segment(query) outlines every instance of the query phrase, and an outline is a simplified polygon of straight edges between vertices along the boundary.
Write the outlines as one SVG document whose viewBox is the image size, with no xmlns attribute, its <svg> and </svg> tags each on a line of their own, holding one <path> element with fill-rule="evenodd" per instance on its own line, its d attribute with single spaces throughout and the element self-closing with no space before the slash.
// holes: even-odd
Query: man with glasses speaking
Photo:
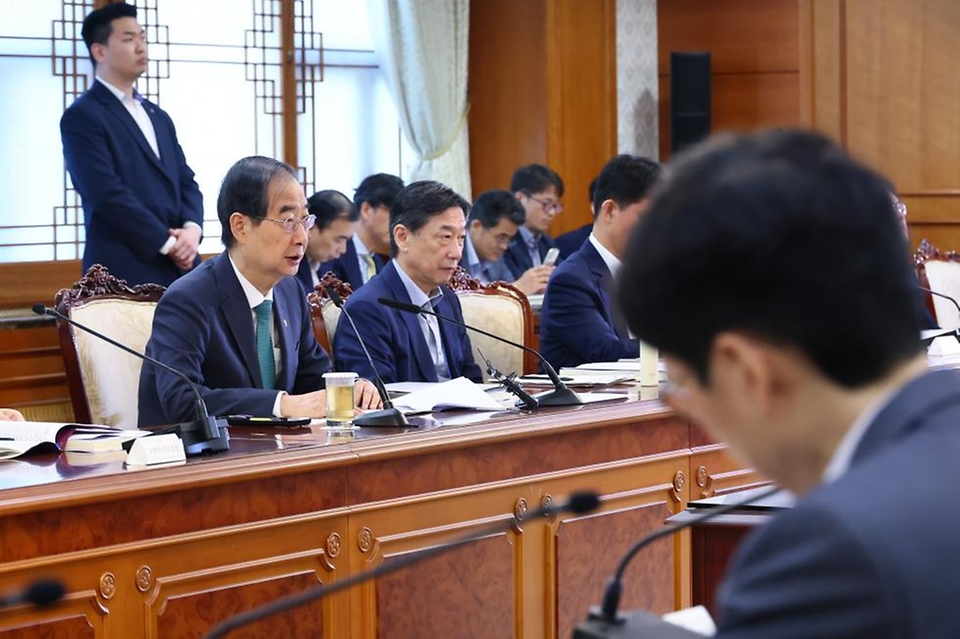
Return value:
<svg viewBox="0 0 960 639">
<path fill-rule="evenodd" d="M 316 218 L 308 213 L 306 198 L 291 166 L 266 157 L 247 157 L 233 165 L 222 182 L 217 207 L 225 250 L 170 286 L 158 304 L 146 353 L 195 380 L 211 415 L 245 414 L 260 417 L 324 417 L 325 411 L 324 373 L 331 371 L 330 359 L 314 338 L 305 295 L 294 277 L 304 256 L 308 233 Z M 139 398 L 139 424 L 144 426 L 188 421 L 194 412 L 193 392 L 181 377 L 147 364 L 141 370 Z M 362 408 L 378 408 L 381 402 L 373 385 L 362 379 L 356 386 L 356 403 Z"/>
</svg>

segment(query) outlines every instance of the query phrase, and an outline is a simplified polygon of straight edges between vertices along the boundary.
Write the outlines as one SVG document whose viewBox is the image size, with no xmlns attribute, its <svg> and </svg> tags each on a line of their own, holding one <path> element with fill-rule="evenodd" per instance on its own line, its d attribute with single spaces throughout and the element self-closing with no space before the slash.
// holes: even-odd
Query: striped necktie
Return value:
<svg viewBox="0 0 960 639">
<path fill-rule="evenodd" d="M 256 332 L 256 342 L 258 359 L 264 388 L 269 389 L 274 388 L 276 381 L 276 366 L 273 349 L 273 345 L 270 322 L 273 304 L 272 300 L 265 300 L 254 308 L 257 317 Z"/>
</svg>

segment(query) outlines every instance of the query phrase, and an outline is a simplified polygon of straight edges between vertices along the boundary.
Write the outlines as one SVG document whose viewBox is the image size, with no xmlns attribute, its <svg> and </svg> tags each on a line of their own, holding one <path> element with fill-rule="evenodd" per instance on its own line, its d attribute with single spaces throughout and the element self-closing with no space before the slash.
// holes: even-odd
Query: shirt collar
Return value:
<svg viewBox="0 0 960 639">
<path fill-rule="evenodd" d="M 397 261 L 393 260 L 394 265 L 399 276 L 412 303 L 422 308 L 429 303 L 431 308 L 435 308 L 437 303 L 443 295 L 442 289 L 439 287 L 429 295 L 429 296 L 420 289 L 406 273 Z"/>
<path fill-rule="evenodd" d="M 605 247 L 601 243 L 596 237 L 592 231 L 588 238 L 601 257 L 610 272 L 612 276 L 616 276 L 622 264 L 621 260 L 615 256 Z"/>
<path fill-rule="evenodd" d="M 355 248 L 358 255 L 367 255 L 371 253 L 360 238 L 358 233 L 354 233 L 352 237 L 353 242 Z"/>
<path fill-rule="evenodd" d="M 240 271 L 232 258 L 228 252 L 228 256 L 231 265 L 237 277 L 251 310 L 257 307 L 265 300 L 273 300 L 273 287 L 264 296 Z"/>
<path fill-rule="evenodd" d="M 116 98 L 122 102 L 133 98 L 133 94 L 127 94 L 123 91 L 105 80 L 99 76 L 96 76 L 96 80 L 105 86 Z"/>
<path fill-rule="evenodd" d="M 539 242 L 540 234 L 535 234 L 529 230 L 526 226 L 520 226 L 519 232 L 524 242 L 528 246 L 535 247 L 538 242 Z"/>
<path fill-rule="evenodd" d="M 845 434 L 824 470 L 822 477 L 824 483 L 830 483 L 844 475 L 849 468 L 854 454 L 867 431 L 878 415 L 887 405 L 896 393 L 897 389 L 893 389 L 876 400 L 859 415 Z"/>
<path fill-rule="evenodd" d="M 472 242 L 468 231 L 465 237 L 464 246 L 464 251 L 466 258 L 467 265 L 471 267 L 482 265 L 483 261 L 481 261 Z"/>
</svg>

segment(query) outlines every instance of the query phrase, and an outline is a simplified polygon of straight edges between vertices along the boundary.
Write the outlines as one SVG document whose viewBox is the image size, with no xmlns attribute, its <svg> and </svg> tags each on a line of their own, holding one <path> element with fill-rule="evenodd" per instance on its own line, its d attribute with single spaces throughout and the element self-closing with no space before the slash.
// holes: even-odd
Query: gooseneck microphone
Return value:
<svg viewBox="0 0 960 639">
<path fill-rule="evenodd" d="M 32 309 L 35 314 L 53 316 L 122 350 L 141 360 L 167 370 L 185 381 L 195 396 L 195 420 L 176 425 L 176 430 L 183 443 L 186 455 L 192 456 L 229 450 L 229 436 L 226 421 L 210 416 L 197 386 L 182 372 L 154 358 L 136 351 L 86 326 L 55 310 L 38 303 L 33 305 Z"/>
<path fill-rule="evenodd" d="M 693 517 L 682 523 L 665 527 L 641 539 L 624 554 L 612 578 L 608 581 L 600 607 L 591 609 L 587 621 L 578 626 L 573 635 L 574 639 L 587 639 L 603 637 L 629 636 L 638 634 L 627 632 L 620 633 L 617 629 L 624 626 L 631 619 L 618 613 L 619 605 L 623 589 L 623 575 L 629 564 L 639 551 L 656 541 L 692 526 L 707 521 L 754 502 L 760 501 L 780 491 L 780 486 L 774 486 L 758 494 L 753 491 L 749 497 L 733 503 L 710 509 L 698 516 Z M 643 624 L 658 623 L 659 617 L 652 621 L 647 613 L 641 617 Z"/>
<path fill-rule="evenodd" d="M 374 569 L 359 573 L 343 580 L 324 585 L 295 594 L 235 616 L 219 624 L 206 635 L 206 639 L 215 639 L 223 636 L 233 630 L 267 617 L 296 607 L 346 589 L 360 583 L 377 578 L 439 555 L 518 525 L 524 520 L 550 516 L 565 512 L 573 514 L 584 514 L 595 510 L 599 505 L 599 496 L 593 492 L 585 491 L 572 494 L 566 502 L 549 504 L 521 517 L 515 515 L 504 521 L 498 521 L 477 531 L 441 544 L 403 555 Z"/>
<path fill-rule="evenodd" d="M 405 415 L 393 405 L 386 388 L 374 362 L 350 314 L 346 309 L 342 297 L 331 287 L 327 287 L 327 293 L 333 303 L 348 320 L 375 376 L 375 385 L 380 396 L 383 406 L 382 410 L 367 412 L 354 418 L 354 422 L 357 426 L 368 427 L 408 427 L 409 425 Z"/>
<path fill-rule="evenodd" d="M 434 316 L 441 320 L 446 321 L 505 343 L 533 354 L 541 361 L 544 370 L 554 385 L 554 390 L 533 396 L 540 407 L 547 406 L 565 406 L 582 404 L 583 402 L 577 394 L 566 386 L 550 363 L 536 350 L 457 320 L 420 307 L 413 304 L 393 299 L 380 297 L 377 301 L 381 304 L 405 312 L 416 314 L 426 314 Z"/>
<path fill-rule="evenodd" d="M 926 287 L 924 287 L 918 284 L 917 287 L 920 290 L 932 295 L 945 299 L 949 301 L 956 307 L 958 314 L 960 314 L 960 303 L 954 298 L 948 295 L 938 292 Z"/>
<path fill-rule="evenodd" d="M 0 596 L 0 608 L 17 605 L 26 604 L 38 607 L 46 607 L 60 600 L 65 595 L 65 588 L 61 582 L 51 579 L 40 579 L 31 583 L 24 588 L 14 590 Z"/>
</svg>

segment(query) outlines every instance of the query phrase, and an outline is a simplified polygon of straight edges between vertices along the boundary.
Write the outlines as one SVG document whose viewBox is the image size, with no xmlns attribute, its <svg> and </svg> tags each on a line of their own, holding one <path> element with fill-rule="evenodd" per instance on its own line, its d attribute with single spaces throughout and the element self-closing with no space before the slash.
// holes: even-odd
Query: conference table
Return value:
<svg viewBox="0 0 960 639">
<path fill-rule="evenodd" d="M 230 637 L 566 637 L 601 595 L 603 584 L 626 549 L 695 499 L 762 483 L 763 479 L 728 456 L 723 447 L 657 400 L 656 390 L 625 387 L 615 401 L 568 408 L 493 413 L 445 412 L 413 418 L 409 430 L 365 429 L 345 434 L 330 433 L 319 425 L 297 428 L 231 427 L 231 451 L 216 456 L 193 458 L 179 465 L 136 470 L 117 459 L 48 454 L 0 464 L 0 593 L 48 576 L 62 581 L 67 591 L 62 603 L 47 609 L 13 606 L 0 609 L 0 635 L 7 637 L 201 637 L 218 621 L 286 595 L 338 581 L 501 521 L 502 532 L 484 535 L 476 542 L 236 631 Z M 690 536 L 682 533 L 649 546 L 627 572 L 623 609 L 642 608 L 661 613 L 691 604 Z M 513 526 L 510 519 L 588 488 L 602 496 L 601 509 L 591 514 L 528 518 Z"/>
</svg>

